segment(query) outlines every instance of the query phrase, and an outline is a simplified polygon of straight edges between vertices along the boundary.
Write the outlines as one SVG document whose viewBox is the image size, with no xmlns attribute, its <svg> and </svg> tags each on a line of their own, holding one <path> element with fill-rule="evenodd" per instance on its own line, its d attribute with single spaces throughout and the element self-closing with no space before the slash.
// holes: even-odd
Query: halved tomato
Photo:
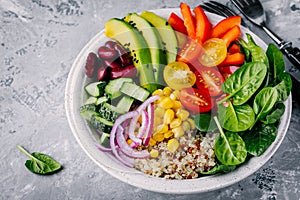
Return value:
<svg viewBox="0 0 300 200">
<path fill-rule="evenodd" d="M 222 83 L 223 85 L 224 79 L 222 75 L 219 71 L 218 68 L 206 67 L 202 67 L 195 73 L 196 77 L 196 85 L 199 89 L 203 89 L 202 88 L 208 89 L 210 96 L 219 96 L 222 92 L 221 87 Z"/>
<path fill-rule="evenodd" d="M 236 66 L 232 65 L 233 66 L 218 66 L 218 68 L 220 72 L 224 78 L 226 81 L 228 77 L 232 74 L 238 69 L 240 68 L 240 66 Z"/>
<path fill-rule="evenodd" d="M 208 112 L 214 107 L 213 99 L 211 98 L 209 94 L 206 90 L 202 90 L 194 88 L 185 88 L 180 91 L 180 98 L 179 96 L 180 101 L 184 107 L 192 113 L 195 114 L 199 113 Z"/>
<path fill-rule="evenodd" d="M 183 62 L 186 63 L 190 63 L 197 59 L 200 55 L 202 51 L 202 49 L 201 45 L 197 42 L 191 39 L 188 39 L 188 40 L 185 44 L 180 50 L 178 53 L 177 57 L 177 61 Z"/>
</svg>

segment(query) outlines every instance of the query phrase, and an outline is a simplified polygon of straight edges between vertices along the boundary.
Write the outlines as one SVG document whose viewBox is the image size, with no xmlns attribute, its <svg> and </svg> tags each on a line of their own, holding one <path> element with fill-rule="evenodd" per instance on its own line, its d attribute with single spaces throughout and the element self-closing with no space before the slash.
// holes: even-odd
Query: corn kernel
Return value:
<svg viewBox="0 0 300 200">
<path fill-rule="evenodd" d="M 182 137 L 184 135 L 184 131 L 183 127 L 179 126 L 180 127 L 173 128 L 172 131 L 174 133 L 174 137 L 177 138 Z"/>
<path fill-rule="evenodd" d="M 195 123 L 193 119 L 189 118 L 187 120 L 190 124 L 191 125 L 191 129 L 195 129 L 196 127 L 195 128 Z"/>
<path fill-rule="evenodd" d="M 174 95 L 175 99 L 179 99 L 180 93 L 180 91 L 178 90 L 174 90 L 172 94 L 173 97 Z"/>
<path fill-rule="evenodd" d="M 164 140 L 164 134 L 162 133 L 157 132 L 155 133 L 154 133 L 152 137 L 155 141 L 160 142 Z"/>
<path fill-rule="evenodd" d="M 152 94 L 154 97 L 156 95 L 163 96 L 163 90 L 162 89 L 159 89 L 155 90 Z"/>
<path fill-rule="evenodd" d="M 177 110 L 182 108 L 182 105 L 180 101 L 176 100 L 174 100 L 174 104 L 173 109 L 177 111 Z"/>
<path fill-rule="evenodd" d="M 172 129 L 176 127 L 180 126 L 182 121 L 181 118 L 176 118 L 172 120 L 170 124 L 170 128 Z"/>
<path fill-rule="evenodd" d="M 156 141 L 152 138 L 150 138 L 149 144 L 150 146 L 154 146 L 156 143 Z"/>
<path fill-rule="evenodd" d="M 189 122 L 187 121 L 183 121 L 181 127 L 183 128 L 184 132 L 189 132 L 191 130 L 191 126 Z"/>
<path fill-rule="evenodd" d="M 168 132 L 164 133 L 164 138 L 168 139 L 169 138 L 170 138 L 175 134 L 171 131 L 166 131 Z"/>
<path fill-rule="evenodd" d="M 163 123 L 163 119 L 161 118 L 155 117 L 154 120 L 154 127 L 153 125 L 154 130 L 157 130 L 157 127 Z"/>
<path fill-rule="evenodd" d="M 172 108 L 174 105 L 174 104 L 170 97 L 168 96 L 164 97 L 159 98 L 161 99 L 158 103 L 159 106 L 163 108 L 168 109 Z"/>
<path fill-rule="evenodd" d="M 160 133 L 164 133 L 168 131 L 169 130 L 168 125 L 162 124 L 158 126 L 157 127 L 157 132 Z"/>
<path fill-rule="evenodd" d="M 171 122 L 174 118 L 175 114 L 173 110 L 171 109 L 167 109 L 164 115 L 164 119 L 163 120 L 164 124 L 170 124 Z"/>
<path fill-rule="evenodd" d="M 150 155 L 153 159 L 154 158 L 158 157 L 159 152 L 157 151 L 159 150 L 153 149 L 150 151 Z"/>
<path fill-rule="evenodd" d="M 179 146 L 179 143 L 176 139 L 172 138 L 174 139 L 170 139 L 167 144 L 167 147 L 169 151 L 173 153 L 177 150 Z"/>
<path fill-rule="evenodd" d="M 165 87 L 163 90 L 163 95 L 168 96 L 170 96 L 171 92 L 172 94 L 172 89 L 169 87 Z"/>
<path fill-rule="evenodd" d="M 156 107 L 154 113 L 155 118 L 162 118 L 163 117 L 165 113 L 165 109 L 162 107 Z"/>
<path fill-rule="evenodd" d="M 128 145 L 131 145 L 133 141 L 130 139 L 128 139 L 127 142 Z"/>
<path fill-rule="evenodd" d="M 189 116 L 189 112 L 187 110 L 183 109 L 178 109 L 176 113 L 176 116 L 180 118 L 181 118 L 182 122 L 183 121 L 187 120 Z"/>
</svg>

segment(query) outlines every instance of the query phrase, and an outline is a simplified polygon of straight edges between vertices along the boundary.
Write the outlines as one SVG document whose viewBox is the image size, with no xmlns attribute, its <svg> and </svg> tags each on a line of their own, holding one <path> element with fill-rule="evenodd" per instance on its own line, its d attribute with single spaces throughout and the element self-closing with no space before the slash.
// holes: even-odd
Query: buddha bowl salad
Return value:
<svg viewBox="0 0 300 200">
<path fill-rule="evenodd" d="M 89 52 L 84 69 L 89 81 L 85 88 L 88 97 L 80 108 L 80 112 L 97 134 L 97 146 L 99 150 L 111 154 L 124 165 L 154 176 L 171 179 L 189 179 L 217 173 L 225 173 L 233 170 L 252 157 L 261 155 L 275 140 L 280 119 L 285 110 L 284 102 L 290 94 L 292 83 L 290 76 L 286 73 L 283 56 L 275 45 L 270 44 L 265 52 L 261 47 L 257 46 L 251 35 L 247 34 L 241 39 L 241 16 L 235 16 L 224 19 L 213 25 L 200 6 L 191 9 L 186 3 L 180 3 L 181 16 L 172 12 L 167 20 L 151 12 L 145 11 L 140 14 L 129 13 L 122 19 L 111 18 L 105 25 L 105 35 L 110 39 L 95 52 Z"/>
</svg>

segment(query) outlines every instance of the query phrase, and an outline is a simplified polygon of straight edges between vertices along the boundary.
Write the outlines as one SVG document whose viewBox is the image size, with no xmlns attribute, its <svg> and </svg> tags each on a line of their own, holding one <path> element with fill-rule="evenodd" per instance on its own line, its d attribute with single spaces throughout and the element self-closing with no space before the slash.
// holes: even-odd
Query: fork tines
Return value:
<svg viewBox="0 0 300 200">
<path fill-rule="evenodd" d="M 215 1 L 207 1 L 209 2 L 204 2 L 204 4 L 200 6 L 207 11 L 210 12 L 221 15 L 225 17 L 229 17 L 232 16 L 237 15 L 234 11 L 227 7 L 227 6 Z"/>
</svg>

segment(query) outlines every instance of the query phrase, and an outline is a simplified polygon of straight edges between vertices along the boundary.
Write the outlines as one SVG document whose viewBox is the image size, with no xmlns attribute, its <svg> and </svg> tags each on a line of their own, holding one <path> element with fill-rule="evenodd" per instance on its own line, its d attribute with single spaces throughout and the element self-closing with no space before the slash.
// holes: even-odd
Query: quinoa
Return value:
<svg viewBox="0 0 300 200">
<path fill-rule="evenodd" d="M 158 177 L 169 179 L 189 179 L 198 178 L 200 173 L 209 170 L 215 166 L 216 164 L 214 149 L 215 138 L 219 135 L 219 133 L 213 132 L 204 134 L 199 132 L 191 132 L 186 134 L 178 139 L 179 143 L 179 148 L 173 153 L 170 152 L 167 147 L 167 141 L 163 141 L 158 143 L 152 147 L 150 147 L 149 151 L 155 149 L 159 151 L 159 154 L 156 158 L 138 159 L 135 160 L 135 168 L 141 171 L 146 174 Z"/>
</svg>

